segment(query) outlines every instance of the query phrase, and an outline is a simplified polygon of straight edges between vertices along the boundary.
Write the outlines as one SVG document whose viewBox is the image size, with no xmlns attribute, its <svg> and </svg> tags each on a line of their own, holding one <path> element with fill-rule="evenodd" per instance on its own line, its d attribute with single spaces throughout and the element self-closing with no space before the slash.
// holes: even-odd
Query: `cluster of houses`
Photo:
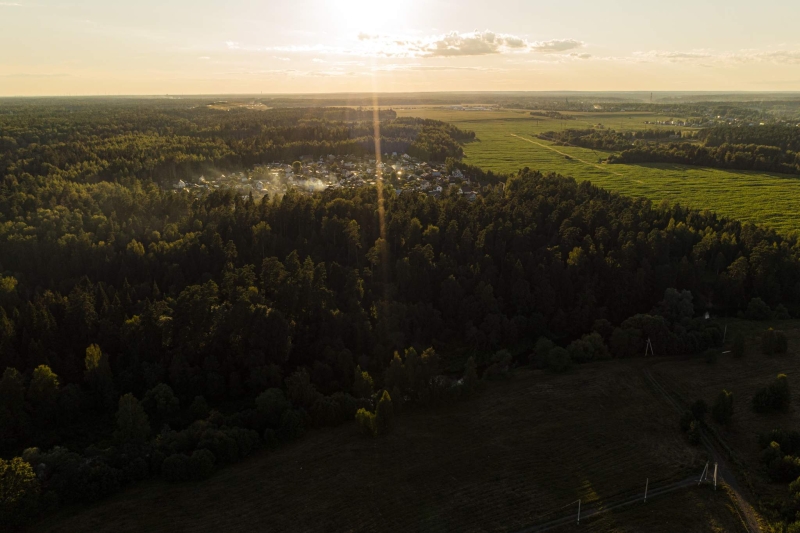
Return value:
<svg viewBox="0 0 800 533">
<path fill-rule="evenodd" d="M 194 190 L 199 196 L 204 190 L 222 189 L 233 189 L 243 196 L 253 195 L 257 199 L 265 195 L 281 195 L 289 188 L 309 193 L 335 189 L 356 188 L 375 185 L 378 179 L 382 179 L 385 185 L 393 188 L 397 194 L 425 194 L 436 198 L 453 186 L 454 192 L 473 202 L 481 192 L 480 184 L 473 181 L 460 170 L 455 168 L 448 170 L 443 163 L 424 162 L 404 154 L 387 154 L 379 161 L 373 158 L 352 156 L 338 157 L 331 155 L 317 159 L 306 156 L 293 163 L 273 163 L 257 166 L 250 170 L 201 176 L 191 183 L 180 179 L 173 187 L 177 190 Z"/>
</svg>

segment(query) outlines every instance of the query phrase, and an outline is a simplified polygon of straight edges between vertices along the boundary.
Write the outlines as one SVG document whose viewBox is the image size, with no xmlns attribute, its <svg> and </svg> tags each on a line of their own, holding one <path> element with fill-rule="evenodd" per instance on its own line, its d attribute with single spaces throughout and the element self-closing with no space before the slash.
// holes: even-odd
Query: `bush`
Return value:
<svg viewBox="0 0 800 533">
<path fill-rule="evenodd" d="M 272 449 L 276 448 L 279 444 L 277 433 L 272 428 L 268 428 L 264 431 L 263 438 L 265 444 L 268 449 Z"/>
<path fill-rule="evenodd" d="M 509 368 L 512 360 L 512 356 L 508 350 L 502 350 L 495 353 L 492 358 L 491 363 L 484 373 L 484 378 L 498 378 L 502 379 L 508 377 Z"/>
<path fill-rule="evenodd" d="M 796 479 L 800 476 L 800 458 L 789 455 L 784 455 L 783 457 L 772 460 L 768 466 L 768 475 L 773 481 L 783 483 L 788 483 Z"/>
<path fill-rule="evenodd" d="M 548 367 L 548 355 L 551 349 L 555 348 L 555 344 L 549 339 L 541 336 L 536 342 L 533 353 L 529 357 L 530 364 L 537 368 L 543 369 Z"/>
<path fill-rule="evenodd" d="M 784 453 L 795 455 L 800 451 L 800 432 L 794 430 L 774 429 L 768 433 L 759 435 L 759 443 L 761 448 L 768 448 L 773 442 L 777 444 Z"/>
<path fill-rule="evenodd" d="M 689 429 L 687 433 L 690 444 L 695 445 L 699 444 L 701 439 L 700 438 L 700 423 L 696 420 L 691 422 Z"/>
<path fill-rule="evenodd" d="M 191 479 L 206 479 L 213 473 L 216 459 L 212 452 L 206 449 L 200 449 L 193 452 L 189 460 L 189 474 Z"/>
<path fill-rule="evenodd" d="M 277 388 L 269 388 L 258 396 L 255 401 L 257 410 L 265 415 L 268 424 L 274 427 L 278 426 L 285 411 L 290 407 L 290 403 L 286 398 L 282 390 Z"/>
<path fill-rule="evenodd" d="M 376 408 L 375 417 L 375 424 L 378 434 L 384 434 L 389 432 L 393 428 L 395 420 L 394 411 L 391 397 L 388 392 L 384 390 Z"/>
<path fill-rule="evenodd" d="M 361 407 L 357 412 L 355 416 L 356 421 L 364 434 L 373 437 L 377 436 L 377 427 L 375 419 L 375 415 L 371 412 Z"/>
<path fill-rule="evenodd" d="M 723 389 L 717 397 L 712 408 L 712 416 L 715 421 L 721 424 L 728 424 L 733 416 L 733 393 Z"/>
<path fill-rule="evenodd" d="M 783 354 L 787 352 L 788 348 L 788 342 L 784 333 L 769 328 L 762 336 L 762 353 L 765 355 Z"/>
<path fill-rule="evenodd" d="M 343 420 L 340 406 L 336 399 L 328 396 L 320 396 L 315 402 L 311 409 L 311 417 L 315 424 L 319 426 L 335 426 L 341 423 Z"/>
<path fill-rule="evenodd" d="M 172 482 L 176 482 L 188 480 L 190 477 L 190 460 L 188 456 L 182 453 L 177 453 L 172 455 L 171 455 L 164 460 L 161 467 L 161 472 L 165 479 Z"/>
<path fill-rule="evenodd" d="M 762 299 L 755 297 L 749 302 L 745 313 L 745 317 L 750 320 L 768 320 L 772 318 L 773 314 L 770 308 Z"/>
<path fill-rule="evenodd" d="M 775 411 L 787 411 L 791 402 L 791 395 L 788 384 L 788 380 L 785 374 L 779 374 L 774 382 L 766 387 L 759 389 L 755 394 L 752 400 L 753 410 L 758 413 L 763 413 Z"/>
<path fill-rule="evenodd" d="M 571 366 L 572 362 L 569 353 L 564 348 L 556 347 L 549 351 L 547 358 L 548 368 L 552 371 L 559 373 L 567 371 Z"/>
<path fill-rule="evenodd" d="M 278 430 L 278 436 L 281 441 L 286 442 L 300 438 L 304 434 L 306 425 L 306 417 L 303 411 L 295 409 L 288 409 L 283 413 Z"/>
</svg>

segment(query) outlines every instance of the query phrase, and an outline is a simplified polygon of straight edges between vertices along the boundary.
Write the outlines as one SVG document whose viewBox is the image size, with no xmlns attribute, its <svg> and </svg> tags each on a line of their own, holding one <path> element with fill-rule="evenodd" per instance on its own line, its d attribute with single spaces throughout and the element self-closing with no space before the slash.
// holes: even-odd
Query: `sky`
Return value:
<svg viewBox="0 0 800 533">
<path fill-rule="evenodd" d="M 800 91 L 800 0 L 547 0 L 279 0 L 0 0 L 0 96 L 66 95 L 265 94 L 350 92 L 623 90 L 640 91 Z"/>
</svg>

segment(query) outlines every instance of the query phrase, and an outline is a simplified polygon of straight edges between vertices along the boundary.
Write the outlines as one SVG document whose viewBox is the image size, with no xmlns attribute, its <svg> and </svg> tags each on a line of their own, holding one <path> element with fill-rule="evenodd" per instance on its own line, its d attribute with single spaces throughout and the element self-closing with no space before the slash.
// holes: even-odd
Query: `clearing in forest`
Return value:
<svg viewBox="0 0 800 533">
<path fill-rule="evenodd" d="M 637 361 L 586 364 L 562 376 L 523 368 L 508 381 L 494 382 L 476 399 L 434 409 L 402 414 L 393 433 L 376 439 L 361 437 L 354 423 L 330 430 L 313 431 L 296 443 L 272 452 L 262 452 L 242 463 L 222 470 L 206 481 L 190 484 L 144 483 L 87 509 L 63 511 L 38 529 L 53 532 L 87 530 L 119 533 L 138 531 L 330 531 L 515 531 L 573 512 L 567 505 L 580 497 L 585 505 L 610 502 L 642 493 L 647 476 L 651 490 L 700 472 L 705 460 L 705 450 L 689 445 L 678 429 L 678 414 L 668 408 L 647 384 Z M 726 494 L 702 487 L 682 489 L 651 501 L 645 509 L 638 504 L 602 515 L 589 522 L 592 531 L 647 531 L 717 531 L 712 524 L 735 524 Z"/>
</svg>

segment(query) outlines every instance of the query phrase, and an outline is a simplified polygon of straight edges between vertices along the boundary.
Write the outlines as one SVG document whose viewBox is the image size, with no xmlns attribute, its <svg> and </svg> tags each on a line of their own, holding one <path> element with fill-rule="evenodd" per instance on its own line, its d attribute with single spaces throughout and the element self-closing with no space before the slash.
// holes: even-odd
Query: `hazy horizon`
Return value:
<svg viewBox="0 0 800 533">
<path fill-rule="evenodd" d="M 528 91 L 628 91 L 779 92 L 800 91 L 800 42 L 792 25 L 800 18 L 800 4 L 781 0 L 694 3 L 684 0 L 673 2 L 668 8 L 627 0 L 610 6 L 584 0 L 553 4 L 500 0 L 491 4 L 470 0 L 454 5 L 442 0 L 397 0 L 391 3 L 373 3 L 366 0 L 301 0 L 288 4 L 234 0 L 223 5 L 208 0 L 163 2 L 107 3 L 98 1 L 0 0 L 0 17 L 4 21 L 0 44 L 0 96 L 268 94 L 381 92 Z"/>
</svg>

